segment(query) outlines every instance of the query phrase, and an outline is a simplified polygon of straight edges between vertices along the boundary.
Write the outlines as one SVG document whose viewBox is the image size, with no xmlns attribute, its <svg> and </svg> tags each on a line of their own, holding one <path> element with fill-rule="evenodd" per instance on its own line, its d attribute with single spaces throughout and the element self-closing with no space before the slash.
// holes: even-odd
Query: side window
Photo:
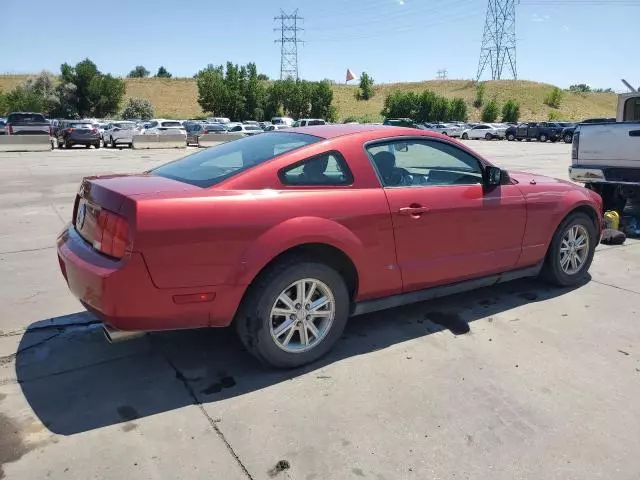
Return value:
<svg viewBox="0 0 640 480">
<path fill-rule="evenodd" d="M 233 132 L 243 131 L 242 130 L 242 126 L 239 125 L 234 127 L 230 130 Z"/>
<path fill-rule="evenodd" d="M 409 187 L 451 185 L 473 185 L 482 183 L 483 171 L 480 163 L 476 158 L 462 150 L 448 143 L 424 140 L 409 140 L 407 141 L 396 141 L 367 147 L 367 152 L 371 158 L 383 186 L 388 187 Z"/>
<path fill-rule="evenodd" d="M 353 183 L 353 177 L 342 155 L 335 151 L 330 152 L 308 159 L 302 161 L 280 170 L 279 175 L 280 180 L 284 185 L 291 186 L 338 186 L 349 185 Z"/>
<path fill-rule="evenodd" d="M 626 100 L 624 104 L 623 121 L 626 122 L 636 122 L 640 121 L 640 98 L 634 97 Z"/>
</svg>

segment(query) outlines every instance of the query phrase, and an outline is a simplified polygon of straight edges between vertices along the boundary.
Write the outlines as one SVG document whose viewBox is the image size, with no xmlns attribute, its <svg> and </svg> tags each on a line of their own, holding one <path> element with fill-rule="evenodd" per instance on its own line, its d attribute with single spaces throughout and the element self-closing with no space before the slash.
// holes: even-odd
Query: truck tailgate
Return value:
<svg viewBox="0 0 640 480">
<path fill-rule="evenodd" d="M 572 164 L 582 166 L 600 166 L 640 168 L 640 123 L 620 123 L 596 124 L 584 124 L 579 126 L 579 140 L 578 157 Z"/>
</svg>

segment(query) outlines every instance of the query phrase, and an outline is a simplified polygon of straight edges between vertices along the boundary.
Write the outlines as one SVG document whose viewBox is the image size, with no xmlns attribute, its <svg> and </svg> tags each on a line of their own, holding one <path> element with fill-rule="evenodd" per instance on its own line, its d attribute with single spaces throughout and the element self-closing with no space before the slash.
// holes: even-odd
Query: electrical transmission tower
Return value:
<svg viewBox="0 0 640 480">
<path fill-rule="evenodd" d="M 298 31 L 304 30 L 298 26 L 298 22 L 304 19 L 298 15 L 297 9 L 291 14 L 287 15 L 281 9 L 280 16 L 274 17 L 274 21 L 280 21 L 280 27 L 273 30 L 281 32 L 281 37 L 274 42 L 281 44 L 281 65 L 280 80 L 288 78 L 298 79 L 298 44 L 303 42 L 297 38 Z"/>
<path fill-rule="evenodd" d="M 436 79 L 439 80 L 446 80 L 447 78 L 447 68 L 440 70 L 437 71 L 437 75 Z"/>
<path fill-rule="evenodd" d="M 488 4 L 476 81 L 479 80 L 488 65 L 491 71 L 491 78 L 496 81 L 502 78 L 503 67 L 506 62 L 513 79 L 517 79 L 516 57 L 515 8 L 519 0 L 488 0 Z"/>
</svg>

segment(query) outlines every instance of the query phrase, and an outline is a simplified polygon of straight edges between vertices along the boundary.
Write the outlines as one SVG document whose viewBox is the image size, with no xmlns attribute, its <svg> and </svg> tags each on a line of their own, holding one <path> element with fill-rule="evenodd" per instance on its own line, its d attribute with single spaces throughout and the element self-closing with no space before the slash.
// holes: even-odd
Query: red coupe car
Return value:
<svg viewBox="0 0 640 480">
<path fill-rule="evenodd" d="M 275 367 L 293 367 L 312 362 L 327 352 L 340 336 L 348 317 L 523 277 L 540 276 L 563 287 L 576 284 L 585 278 L 601 233 L 602 200 L 596 193 L 571 183 L 535 174 L 503 171 L 455 140 L 428 131 L 386 126 L 342 125 L 276 131 L 229 142 L 185 157 L 142 174 L 90 177 L 83 180 L 74 203 L 73 220 L 58 237 L 57 250 L 61 270 L 73 294 L 104 322 L 106 334 L 114 340 L 150 331 L 235 325 L 245 346 L 260 360 Z"/>
</svg>

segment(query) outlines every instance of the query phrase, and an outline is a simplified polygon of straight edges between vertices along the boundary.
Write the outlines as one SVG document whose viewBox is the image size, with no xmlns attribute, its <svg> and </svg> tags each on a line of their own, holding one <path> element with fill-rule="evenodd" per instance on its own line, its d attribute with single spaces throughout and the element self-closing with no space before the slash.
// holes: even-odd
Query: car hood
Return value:
<svg viewBox="0 0 640 480">
<path fill-rule="evenodd" d="M 519 171 L 508 171 L 510 177 L 516 181 L 520 184 L 556 184 L 560 183 L 575 188 L 583 188 L 569 181 L 568 181 L 555 178 L 539 174 L 527 172 Z"/>
</svg>

